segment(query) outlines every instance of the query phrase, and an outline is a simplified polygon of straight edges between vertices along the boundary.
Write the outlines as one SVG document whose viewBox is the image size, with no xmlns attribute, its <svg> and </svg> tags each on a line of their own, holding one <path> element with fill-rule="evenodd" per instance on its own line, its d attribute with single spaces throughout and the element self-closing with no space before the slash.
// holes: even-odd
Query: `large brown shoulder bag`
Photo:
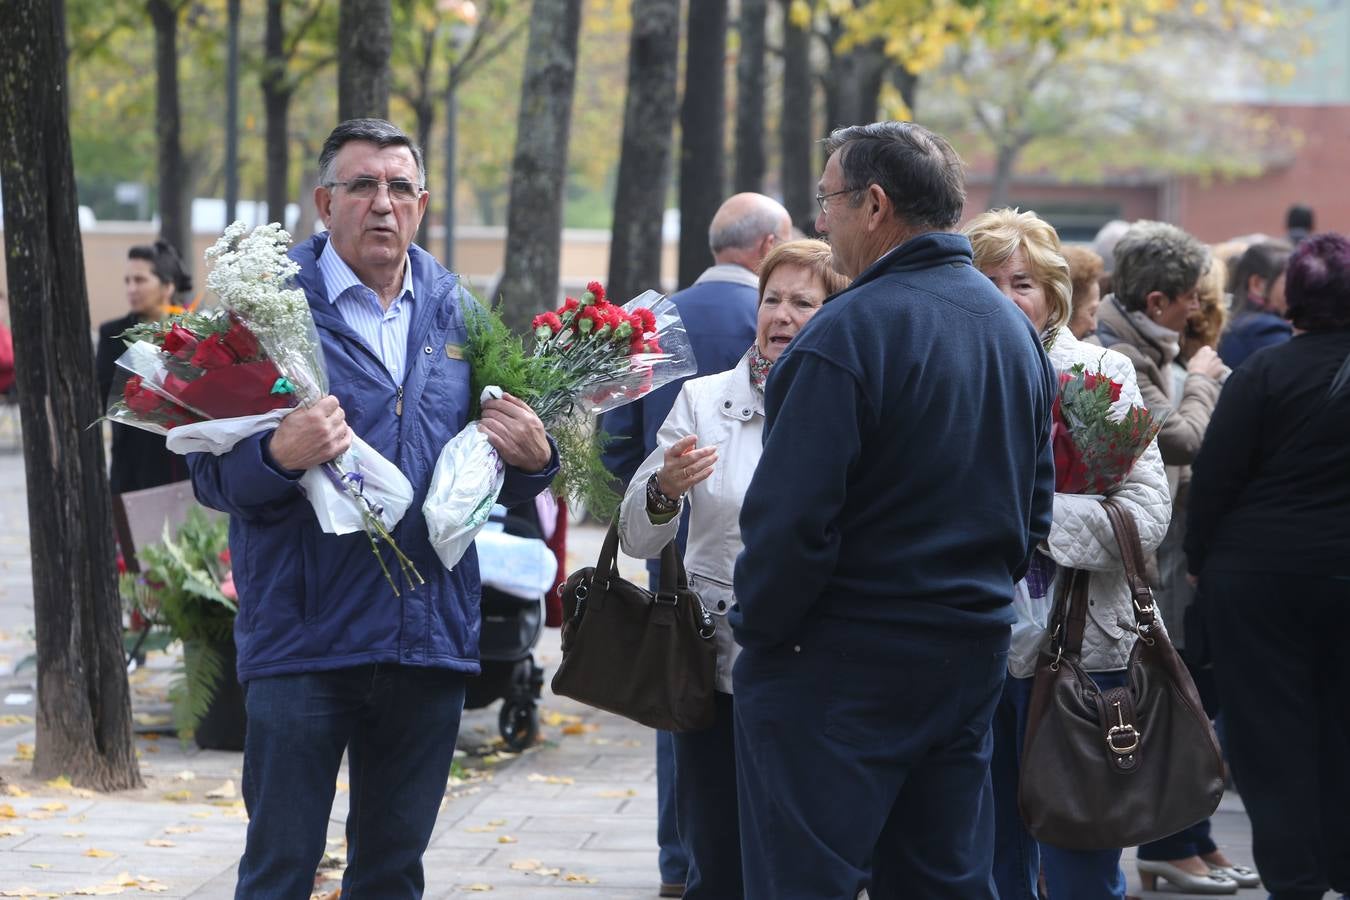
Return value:
<svg viewBox="0 0 1350 900">
<path fill-rule="evenodd" d="M 1189 674 L 1156 617 L 1150 589 L 1144 575 L 1144 558 L 1134 521 L 1125 508 L 1109 498 L 1103 502 L 1119 544 L 1134 607 L 1137 640 L 1129 658 L 1127 685 L 1102 692 L 1081 666 L 1081 648 L 1087 613 L 1089 572 L 1065 569 L 1051 624 L 1051 640 L 1037 666 L 1020 769 L 1019 806 L 1029 833 L 1039 841 L 1064 849 L 1087 850 L 1130 847 L 1168 836 L 1211 815 L 1224 791 L 1225 771 L 1217 741 Z"/>
<path fill-rule="evenodd" d="M 618 543 L 617 515 L 607 534 L 596 566 L 573 573 L 560 589 L 563 604 L 562 661 L 552 681 L 553 692 L 658 729 L 675 732 L 705 729 L 713 724 L 716 661 L 715 622 L 689 584 L 682 561 L 673 541 L 662 550 L 660 588 L 655 595 L 619 577 L 616 562 Z"/>
</svg>

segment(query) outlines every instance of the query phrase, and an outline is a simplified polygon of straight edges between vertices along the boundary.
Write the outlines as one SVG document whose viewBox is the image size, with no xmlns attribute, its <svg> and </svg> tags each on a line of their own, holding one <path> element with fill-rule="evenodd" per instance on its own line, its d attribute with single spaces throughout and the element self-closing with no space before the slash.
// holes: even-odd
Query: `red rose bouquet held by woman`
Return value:
<svg viewBox="0 0 1350 900">
<path fill-rule="evenodd" d="M 317 331 L 303 291 L 289 287 L 299 267 L 285 254 L 291 237 L 276 224 L 261 226 L 249 233 L 244 223 L 235 222 L 206 255 L 215 262 L 207 283 L 220 300 L 222 309 L 173 316 L 163 322 L 139 325 L 122 335 L 130 345 L 117 364 L 130 375 L 114 388 L 107 416 L 116 421 L 167 434 L 166 444 L 173 452 L 224 454 L 246 437 L 273 428 L 294 408 L 313 405 L 328 392 Z M 399 550 L 391 532 L 412 502 L 413 491 L 407 477 L 355 434 L 351 448 L 340 458 L 304 473 L 299 486 L 314 509 L 324 531 L 340 535 L 364 530 L 395 594 L 399 593 L 380 543 L 389 550 L 409 585 L 424 583 L 409 559 Z"/>
<path fill-rule="evenodd" d="M 1122 385 L 1099 373 L 1090 373 L 1080 364 L 1060 374 L 1060 389 L 1052 410 L 1052 440 L 1058 493 L 1104 495 L 1123 483 L 1137 461 L 1157 435 L 1167 414 L 1153 414 L 1142 406 L 1132 405 L 1122 411 L 1119 407 Z"/>
<path fill-rule="evenodd" d="M 605 436 L 595 431 L 591 416 L 622 406 L 675 379 L 694 374 L 698 367 L 676 306 L 656 291 L 648 291 L 620 307 L 608 302 L 602 285 L 593 281 L 579 299 L 569 298 L 559 309 L 536 316 L 532 324 L 536 344 L 528 353 L 495 312 L 478 307 L 466 311 L 465 357 L 472 369 L 472 393 L 477 402 L 506 391 L 533 407 L 559 446 L 560 471 L 553 487 L 560 495 L 579 497 L 591 512 L 604 518 L 618 503 L 600 458 Z M 423 510 L 434 546 L 445 567 L 453 569 L 487 519 L 504 481 L 503 464 L 473 421 L 442 449 Z"/>
</svg>

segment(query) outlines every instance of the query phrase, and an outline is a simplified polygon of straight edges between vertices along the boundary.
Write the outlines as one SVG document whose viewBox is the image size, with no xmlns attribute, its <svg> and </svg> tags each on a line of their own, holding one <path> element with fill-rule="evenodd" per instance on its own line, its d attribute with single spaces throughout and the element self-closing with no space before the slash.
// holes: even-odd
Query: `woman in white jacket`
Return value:
<svg viewBox="0 0 1350 900">
<path fill-rule="evenodd" d="M 675 734 L 676 808 L 680 837 L 690 858 L 684 898 L 730 900 L 743 896 L 735 771 L 731 671 L 737 648 L 724 618 L 734 604 L 733 567 L 742 545 L 738 520 L 742 502 L 761 454 L 764 411 L 763 385 L 774 362 L 829 295 L 847 287 L 847 280 L 832 269 L 830 248 L 825 242 L 810 240 L 781 244 L 761 263 L 756 340 L 733 370 L 686 382 L 658 434 L 657 446 L 631 480 L 620 510 L 620 538 L 625 553 L 641 558 L 655 557 L 675 537 L 683 504 L 690 505 L 690 524 L 685 563 L 691 585 L 717 620 L 717 720 L 705 731 Z"/>
<path fill-rule="evenodd" d="M 1038 872 L 1043 868 L 1050 896 L 1058 898 L 1125 898 L 1126 881 L 1119 865 L 1121 849 L 1086 852 L 1037 845 L 1023 826 L 1017 804 L 1018 771 L 1037 653 L 1045 641 L 1045 626 L 1058 572 L 1064 567 L 1090 571 L 1088 617 L 1083 640 L 1083 664 L 1101 689 L 1123 685 L 1128 658 L 1135 639 L 1132 603 L 1113 530 L 1097 497 L 1056 494 L 1050 535 L 1036 553 L 1026 579 L 1016 587 L 1018 621 L 1009 658 L 1009 674 L 994 722 L 994 750 L 991 765 L 995 802 L 996 830 L 994 874 L 999 896 L 1005 900 L 1036 900 Z M 1118 410 L 1142 403 L 1133 364 L 1120 354 L 1078 341 L 1067 328 L 1072 290 L 1068 266 L 1053 228 L 1034 214 L 1005 209 L 984 213 L 964 228 L 974 249 L 974 262 L 1033 322 L 1053 363 L 1061 373 L 1081 363 L 1088 372 L 1099 372 L 1122 385 Z M 1110 493 L 1134 517 L 1145 553 L 1151 553 L 1166 533 L 1170 516 L 1170 494 L 1160 455 L 1155 441 L 1137 462 L 1124 482 Z"/>
</svg>

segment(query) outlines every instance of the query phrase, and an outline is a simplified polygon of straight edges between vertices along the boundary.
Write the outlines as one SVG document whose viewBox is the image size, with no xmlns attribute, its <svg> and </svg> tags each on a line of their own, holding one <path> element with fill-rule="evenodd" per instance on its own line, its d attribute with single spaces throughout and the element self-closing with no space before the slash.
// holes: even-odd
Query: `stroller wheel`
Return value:
<svg viewBox="0 0 1350 900">
<path fill-rule="evenodd" d="M 504 700 L 499 715 L 499 732 L 508 749 L 513 752 L 520 752 L 533 745 L 538 738 L 539 731 L 538 711 L 536 705 L 510 700 Z"/>
</svg>

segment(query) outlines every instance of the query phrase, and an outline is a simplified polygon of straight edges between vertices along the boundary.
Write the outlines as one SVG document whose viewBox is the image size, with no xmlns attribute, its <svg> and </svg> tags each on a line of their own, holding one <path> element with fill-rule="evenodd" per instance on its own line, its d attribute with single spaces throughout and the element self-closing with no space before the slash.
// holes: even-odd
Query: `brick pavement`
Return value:
<svg viewBox="0 0 1350 900">
<path fill-rule="evenodd" d="M 238 794 L 240 755 L 182 746 L 173 736 L 154 736 L 167 708 L 163 688 L 173 659 L 153 655 L 147 670 L 133 677 L 140 757 L 145 789 L 103 796 L 32 781 L 21 758 L 33 739 L 30 666 L 14 670 L 31 652 L 32 609 L 22 463 L 18 454 L 0 452 L 0 656 L 0 774 L 11 786 L 11 796 L 0 795 L 0 897 L 116 893 L 222 900 L 233 896 L 235 863 L 247 821 Z M 487 894 L 496 897 L 652 898 L 656 883 L 654 750 L 650 732 L 625 721 L 547 694 L 542 744 L 517 758 L 493 753 L 497 709 L 466 711 L 458 758 L 466 778 L 452 780 L 426 859 L 429 899 Z M 1237 861 L 1250 862 L 1248 823 L 1236 796 L 1229 796 L 1214 819 L 1216 838 Z M 592 525 L 573 529 L 569 555 L 574 566 L 593 562 L 603 533 Z M 330 825 L 330 850 L 340 859 L 346 798 L 345 772 L 340 778 Z M 536 653 L 544 666 L 556 665 L 558 632 L 549 630 Z M 642 578 L 640 563 L 623 559 L 621 566 L 630 577 Z M 1130 851 L 1125 864 L 1137 893 Z"/>
</svg>

